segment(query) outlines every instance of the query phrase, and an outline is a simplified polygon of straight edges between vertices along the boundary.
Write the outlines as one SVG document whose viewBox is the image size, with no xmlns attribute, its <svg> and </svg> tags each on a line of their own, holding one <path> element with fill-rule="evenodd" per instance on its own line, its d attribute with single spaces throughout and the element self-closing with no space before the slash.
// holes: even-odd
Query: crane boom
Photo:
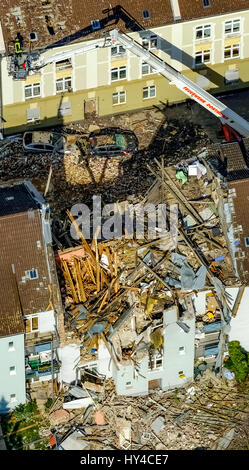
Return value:
<svg viewBox="0 0 249 470">
<path fill-rule="evenodd" d="M 148 64 L 155 69 L 156 72 L 159 73 L 168 79 L 171 85 L 175 85 L 180 90 L 205 108 L 219 118 L 223 126 L 226 125 L 230 127 L 243 137 L 249 137 L 249 123 L 243 118 L 209 93 L 192 81 L 183 75 L 171 66 L 151 52 L 147 50 L 141 45 L 123 33 L 120 33 L 118 29 L 110 31 L 111 40 L 114 45 L 117 42 L 144 60 Z"/>
</svg>

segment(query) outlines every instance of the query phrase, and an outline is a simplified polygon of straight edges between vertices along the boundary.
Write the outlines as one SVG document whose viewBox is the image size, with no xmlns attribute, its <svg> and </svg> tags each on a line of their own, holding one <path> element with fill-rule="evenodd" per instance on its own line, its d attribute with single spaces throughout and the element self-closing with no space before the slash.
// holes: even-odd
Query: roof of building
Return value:
<svg viewBox="0 0 249 470">
<path fill-rule="evenodd" d="M 220 152 L 223 163 L 224 162 L 226 169 L 226 177 L 228 181 L 238 180 L 246 178 L 249 178 L 249 170 L 246 159 L 246 153 L 243 153 L 241 148 L 238 142 L 234 142 L 230 143 L 224 144 L 220 147 Z M 247 139 L 244 139 L 244 144 L 246 148 L 247 143 Z"/>
<path fill-rule="evenodd" d="M 35 191 L 32 199 L 32 184 L 24 182 L 20 183 L 9 188 L 5 184 L 0 187 L 0 263 L 1 267 L 0 278 L 0 336 L 5 336 L 23 331 L 23 315 L 27 315 L 44 311 L 48 308 L 50 298 L 48 285 L 50 281 L 46 253 L 46 249 L 43 237 L 42 222 L 42 217 Z M 30 279 L 29 270 L 37 269 L 38 278 Z M 12 200 L 5 201 L 6 196 L 15 198 Z M 3 207 L 1 207 L 3 201 Z"/>
<path fill-rule="evenodd" d="M 23 184 L 16 184 L 12 186 L 0 186 L 0 217 L 11 214 L 16 214 L 20 212 L 26 212 L 26 211 L 39 208 L 39 204 L 33 198 L 27 189 Z"/>
<path fill-rule="evenodd" d="M 244 10 L 248 9 L 248 0 L 211 0 L 209 6 L 205 7 L 203 0 L 191 0 L 191 6 L 189 0 L 123 0 L 122 6 L 107 0 L 93 0 L 89 1 L 83 0 L 41 0 L 34 2 L 30 0 L 2 0 L 0 4 L 0 18 L 2 18 L 2 26 L 5 45 L 14 40 L 18 32 L 23 36 L 23 40 L 28 44 L 31 33 L 37 33 L 37 41 L 32 42 L 33 49 L 42 48 L 60 41 L 66 42 L 81 39 L 85 37 L 98 37 L 104 35 L 102 30 L 111 29 L 117 26 L 123 30 L 134 30 L 145 29 L 185 21 Z M 92 29 L 91 23 L 99 19 L 101 30 Z M 110 11 L 103 13 L 106 9 Z"/>
</svg>

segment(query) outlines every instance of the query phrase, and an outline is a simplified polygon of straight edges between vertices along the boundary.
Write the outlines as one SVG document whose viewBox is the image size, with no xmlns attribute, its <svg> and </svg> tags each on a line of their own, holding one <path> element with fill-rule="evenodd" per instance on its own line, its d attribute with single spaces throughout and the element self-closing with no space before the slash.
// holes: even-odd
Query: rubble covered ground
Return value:
<svg viewBox="0 0 249 470">
<path fill-rule="evenodd" d="M 6 156 L 0 159 L 0 181 L 4 181 L 14 178 L 30 178 L 37 189 L 44 193 L 50 168 L 52 164 L 52 177 L 49 191 L 46 196 L 46 200 L 50 205 L 53 218 L 63 220 L 66 209 L 70 209 L 72 205 L 79 202 L 87 204 L 91 203 L 91 197 L 95 194 L 101 195 L 104 204 L 125 200 L 129 197 L 131 201 L 140 200 L 154 179 L 145 164 L 152 160 L 154 156 L 164 154 L 166 164 L 175 163 L 197 153 L 210 142 L 205 131 L 199 126 L 193 124 L 187 120 L 165 118 L 164 112 L 155 109 L 107 118 L 96 118 L 80 124 L 72 124 L 61 131 L 74 132 L 83 136 L 97 128 L 116 126 L 134 131 L 139 141 L 139 150 L 131 160 L 126 161 L 119 157 L 80 158 L 78 153 L 67 155 L 24 152 L 21 142 L 12 142 L 6 151 Z"/>
<path fill-rule="evenodd" d="M 172 449 L 177 450 L 193 450 L 199 448 L 210 450 L 241 449 L 248 449 L 248 418 L 249 414 L 248 401 L 248 384 L 238 390 L 228 383 L 221 382 L 212 372 L 208 370 L 187 389 L 180 389 L 170 392 L 154 391 L 149 396 L 131 397 L 116 396 L 111 379 L 107 382 L 103 391 L 99 396 L 97 405 L 88 410 L 88 414 L 77 411 L 71 412 L 69 419 L 73 417 L 73 423 L 60 425 L 59 434 L 64 435 L 69 426 L 82 426 L 86 434 L 82 439 L 87 443 L 86 449 L 105 449 L 156 450 Z M 105 417 L 102 425 L 96 424 L 96 415 L 101 412 Z M 123 438 L 124 428 L 129 428 L 128 439 Z"/>
</svg>

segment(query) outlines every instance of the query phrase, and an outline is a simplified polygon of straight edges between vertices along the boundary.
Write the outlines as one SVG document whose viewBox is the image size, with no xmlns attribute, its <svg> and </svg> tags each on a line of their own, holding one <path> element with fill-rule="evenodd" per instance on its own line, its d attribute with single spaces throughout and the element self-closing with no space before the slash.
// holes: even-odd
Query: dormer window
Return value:
<svg viewBox="0 0 249 470">
<path fill-rule="evenodd" d="M 36 269 L 32 269 L 28 271 L 28 273 L 29 279 L 34 280 L 32 279 L 37 279 L 38 277 L 38 270 Z"/>
<path fill-rule="evenodd" d="M 93 31 L 98 30 L 101 28 L 100 21 L 101 20 L 92 20 L 91 23 L 92 29 Z"/>
<path fill-rule="evenodd" d="M 143 18 L 145 19 L 149 19 L 150 18 L 150 14 L 149 10 L 144 10 L 143 13 Z"/>
</svg>

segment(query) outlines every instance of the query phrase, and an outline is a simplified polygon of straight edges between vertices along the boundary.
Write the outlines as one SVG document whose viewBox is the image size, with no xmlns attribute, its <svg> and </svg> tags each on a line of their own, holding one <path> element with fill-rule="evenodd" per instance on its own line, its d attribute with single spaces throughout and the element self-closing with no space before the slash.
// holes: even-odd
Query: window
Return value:
<svg viewBox="0 0 249 470">
<path fill-rule="evenodd" d="M 225 73 L 225 83 L 228 84 L 233 84 L 238 82 L 239 80 L 239 72 L 238 68 L 234 68 L 232 69 L 228 69 Z"/>
<path fill-rule="evenodd" d="M 157 48 L 157 35 L 153 35 L 149 36 L 142 38 L 142 45 L 144 48 L 149 50 Z"/>
<path fill-rule="evenodd" d="M 148 64 L 144 62 L 142 64 L 142 75 L 146 75 L 154 73 L 156 73 L 156 71 L 153 67 Z"/>
<path fill-rule="evenodd" d="M 128 389 L 132 388 L 132 382 L 130 381 L 128 382 L 126 382 L 126 388 Z"/>
<path fill-rule="evenodd" d="M 235 57 L 239 57 L 240 55 L 240 45 L 238 44 L 233 44 L 235 45 L 230 45 L 225 47 L 224 52 L 224 59 L 230 59 Z"/>
<path fill-rule="evenodd" d="M 179 371 L 178 374 L 178 375 L 180 379 L 184 379 L 185 377 L 185 375 L 183 371 Z"/>
<path fill-rule="evenodd" d="M 124 55 L 126 53 L 126 49 L 121 45 L 116 45 L 111 47 L 111 56 Z"/>
<path fill-rule="evenodd" d="M 209 7 L 211 5 L 210 0 L 203 0 L 203 6 L 205 7 Z"/>
<path fill-rule="evenodd" d="M 196 27 L 196 32 L 195 34 L 196 40 L 200 40 L 208 38 L 212 37 L 211 36 L 211 25 L 209 24 L 205 25 L 204 25 Z"/>
<path fill-rule="evenodd" d="M 8 345 L 8 351 L 10 352 L 15 351 L 14 344 L 14 342 L 9 342 Z"/>
<path fill-rule="evenodd" d="M 225 31 L 225 35 L 233 33 L 239 33 L 240 31 L 240 19 L 234 19 L 225 22 L 225 28 L 224 26 Z"/>
<path fill-rule="evenodd" d="M 154 98 L 156 95 L 156 86 L 154 85 L 152 86 L 151 86 L 143 88 L 143 99 Z"/>
<path fill-rule="evenodd" d="M 31 32 L 30 35 L 30 41 L 33 42 L 38 40 L 38 36 L 37 32 Z"/>
<path fill-rule="evenodd" d="M 32 269 L 27 272 L 29 277 L 29 279 L 37 279 L 38 277 L 38 270 L 36 269 Z"/>
<path fill-rule="evenodd" d="M 153 370 L 157 369 L 161 369 L 163 366 L 163 358 L 161 354 L 153 354 L 155 355 L 151 357 L 151 369 Z"/>
<path fill-rule="evenodd" d="M 35 122 L 40 120 L 40 108 L 38 107 L 34 108 L 32 108 L 27 110 L 27 123 L 30 122 Z"/>
<path fill-rule="evenodd" d="M 40 96 L 40 83 L 33 83 L 35 84 L 27 85 L 25 87 L 25 99 L 27 99 L 35 97 Z"/>
<path fill-rule="evenodd" d="M 71 68 L 72 66 L 71 59 L 63 59 L 65 60 L 57 61 L 56 64 L 56 71 L 62 70 L 67 68 Z"/>
<path fill-rule="evenodd" d="M 117 105 L 122 104 L 126 102 L 126 91 L 121 91 L 112 94 L 112 103 L 113 105 Z"/>
<path fill-rule="evenodd" d="M 143 13 L 143 18 L 146 19 L 150 18 L 150 12 L 148 10 L 144 10 Z"/>
<path fill-rule="evenodd" d="M 16 367 L 15 366 L 11 366 L 9 369 L 10 373 L 10 375 L 16 375 Z"/>
<path fill-rule="evenodd" d="M 60 92 L 71 91 L 72 87 L 71 77 L 67 77 L 65 78 L 57 79 L 56 82 L 56 92 L 58 93 Z"/>
<path fill-rule="evenodd" d="M 72 113 L 71 106 L 71 102 L 61 102 L 58 109 L 58 115 L 59 117 L 67 115 L 71 115 Z"/>
<path fill-rule="evenodd" d="M 206 63 L 210 63 L 211 57 L 211 51 L 209 50 L 204 50 L 195 53 L 195 64 L 196 66 L 205 64 Z"/>
<path fill-rule="evenodd" d="M 16 402 L 16 394 L 11 394 L 10 397 L 10 401 L 11 403 Z"/>
<path fill-rule="evenodd" d="M 111 81 L 122 80 L 122 79 L 126 79 L 126 66 L 122 66 L 118 68 L 112 68 L 111 71 Z"/>
<path fill-rule="evenodd" d="M 92 29 L 93 31 L 97 30 L 101 28 L 100 20 L 92 20 L 91 23 Z"/>
<path fill-rule="evenodd" d="M 249 237 L 245 237 L 245 246 L 248 247 L 249 247 Z"/>
<path fill-rule="evenodd" d="M 38 330 L 38 317 L 33 317 L 25 320 L 25 331 L 26 333 L 30 333 Z"/>
<path fill-rule="evenodd" d="M 185 353 L 185 347 L 183 346 L 181 347 L 179 347 L 179 353 L 180 355 L 184 355 Z"/>
</svg>

